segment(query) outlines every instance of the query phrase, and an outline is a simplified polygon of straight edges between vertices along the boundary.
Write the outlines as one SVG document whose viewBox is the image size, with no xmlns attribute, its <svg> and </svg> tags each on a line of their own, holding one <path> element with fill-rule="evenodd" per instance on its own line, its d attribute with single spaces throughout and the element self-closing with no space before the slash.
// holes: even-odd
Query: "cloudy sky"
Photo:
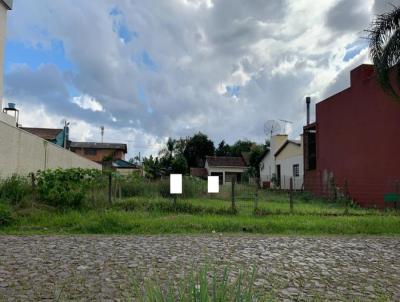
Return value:
<svg viewBox="0 0 400 302">
<path fill-rule="evenodd" d="M 349 71 L 359 64 L 369 62 L 364 29 L 368 27 L 375 14 L 390 10 L 390 3 L 399 4 L 400 0 L 277 0 L 273 1 L 261 0 L 87 0 L 74 1 L 66 0 L 14 0 L 14 10 L 9 12 L 5 61 L 5 100 L 15 102 L 21 110 L 20 122 L 25 126 L 48 127 L 61 127 L 63 118 L 71 122 L 71 135 L 73 140 L 100 141 L 100 126 L 105 125 L 105 141 L 128 143 L 129 156 L 155 154 L 168 136 L 179 137 L 202 131 L 218 142 L 223 139 L 230 143 L 245 138 L 261 142 L 265 141 L 264 122 L 273 119 L 284 119 L 294 122 L 287 130 L 292 138 L 298 137 L 305 120 L 305 96 L 312 96 L 313 104 L 349 86 Z"/>
</svg>

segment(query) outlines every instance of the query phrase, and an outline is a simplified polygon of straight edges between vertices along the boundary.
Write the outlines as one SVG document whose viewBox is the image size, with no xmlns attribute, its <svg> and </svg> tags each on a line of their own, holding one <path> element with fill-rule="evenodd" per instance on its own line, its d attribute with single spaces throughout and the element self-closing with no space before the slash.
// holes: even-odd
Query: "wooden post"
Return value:
<svg viewBox="0 0 400 302">
<path fill-rule="evenodd" d="M 233 209 L 237 208 L 235 206 L 235 181 L 236 180 L 232 179 L 231 184 L 232 184 L 231 197 L 231 203 L 232 209 Z"/>
<path fill-rule="evenodd" d="M 173 194 L 173 203 L 176 208 L 177 202 L 177 194 Z"/>
<path fill-rule="evenodd" d="M 109 186 L 108 196 L 109 204 L 112 205 L 112 174 L 113 173 L 109 172 L 108 179 L 108 188 Z"/>
<path fill-rule="evenodd" d="M 258 186 L 256 186 L 255 199 L 254 210 L 257 210 L 258 208 Z"/>
<path fill-rule="evenodd" d="M 397 196 L 397 198 L 400 194 L 400 182 L 398 179 L 396 182 L 395 188 L 395 192 Z M 397 210 L 399 205 L 400 200 L 398 199 L 397 199 L 394 204 L 395 209 Z"/>
<path fill-rule="evenodd" d="M 289 197 L 290 209 L 290 213 L 293 213 L 293 179 L 291 176 L 290 181 Z"/>
<path fill-rule="evenodd" d="M 347 178 L 345 178 L 344 183 L 344 190 L 345 206 L 345 214 L 348 214 L 349 208 L 350 199 L 348 191 L 348 182 Z"/>
</svg>

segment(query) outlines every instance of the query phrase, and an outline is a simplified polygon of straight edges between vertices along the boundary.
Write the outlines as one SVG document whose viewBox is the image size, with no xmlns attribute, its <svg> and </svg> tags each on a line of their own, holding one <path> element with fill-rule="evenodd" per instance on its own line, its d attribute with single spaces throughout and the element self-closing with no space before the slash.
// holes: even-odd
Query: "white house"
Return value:
<svg viewBox="0 0 400 302">
<path fill-rule="evenodd" d="M 243 158 L 241 157 L 235 157 L 213 156 L 206 156 L 205 167 L 203 167 L 207 170 L 207 174 L 211 176 L 220 176 L 220 184 L 230 183 L 233 179 L 237 182 L 241 182 L 242 178 L 242 175 L 248 168 Z"/>
<path fill-rule="evenodd" d="M 289 140 L 287 135 L 276 135 L 271 138 L 270 147 L 266 150 L 261 159 L 259 164 L 260 172 L 260 179 L 262 187 L 273 187 L 278 183 L 282 189 L 290 189 L 290 178 L 293 178 L 293 185 L 294 189 L 301 189 L 303 185 L 303 177 L 304 173 L 303 162 L 303 148 L 302 139 L 299 141 Z"/>
</svg>

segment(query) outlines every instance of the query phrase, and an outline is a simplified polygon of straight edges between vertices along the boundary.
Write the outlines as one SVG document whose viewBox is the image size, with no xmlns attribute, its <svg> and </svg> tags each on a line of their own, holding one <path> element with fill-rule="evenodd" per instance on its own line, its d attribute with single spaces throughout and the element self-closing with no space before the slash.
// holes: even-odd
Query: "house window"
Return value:
<svg viewBox="0 0 400 302">
<path fill-rule="evenodd" d="M 299 164 L 295 164 L 294 166 L 293 164 L 293 175 L 294 177 L 298 177 L 300 176 L 299 171 Z"/>
<path fill-rule="evenodd" d="M 97 154 L 97 150 L 92 148 L 86 148 L 88 149 L 84 149 L 84 154 L 87 155 L 95 155 Z"/>
</svg>

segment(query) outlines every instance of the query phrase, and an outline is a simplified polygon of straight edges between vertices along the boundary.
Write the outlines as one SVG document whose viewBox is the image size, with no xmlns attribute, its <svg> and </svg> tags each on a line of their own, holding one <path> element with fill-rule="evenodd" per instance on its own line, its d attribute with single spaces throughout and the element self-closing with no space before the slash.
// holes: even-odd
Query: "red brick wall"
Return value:
<svg viewBox="0 0 400 302">
<path fill-rule="evenodd" d="M 339 187 L 343 187 L 344 182 L 347 178 L 350 196 L 360 205 L 370 207 L 375 206 L 384 207 L 383 194 L 394 190 L 394 184 L 396 180 L 400 180 L 400 161 L 399 157 L 400 143 L 400 102 L 395 101 L 383 92 L 378 84 L 375 76 L 371 76 L 367 69 L 361 69 L 360 73 L 352 73 L 352 87 L 337 94 L 316 105 L 317 145 L 317 169 L 313 171 L 305 171 L 305 189 L 317 195 L 327 195 L 327 189 L 323 180 L 330 174 L 334 177 L 335 182 Z"/>
<path fill-rule="evenodd" d="M 108 149 L 97 149 L 96 154 L 96 155 L 85 154 L 84 149 L 80 148 L 76 148 L 78 149 L 71 149 L 71 151 L 76 153 L 90 160 L 97 162 L 102 162 L 103 158 L 114 154 L 114 159 L 120 159 L 124 160 L 125 159 L 125 155 L 124 151 L 120 150 Z"/>
</svg>

